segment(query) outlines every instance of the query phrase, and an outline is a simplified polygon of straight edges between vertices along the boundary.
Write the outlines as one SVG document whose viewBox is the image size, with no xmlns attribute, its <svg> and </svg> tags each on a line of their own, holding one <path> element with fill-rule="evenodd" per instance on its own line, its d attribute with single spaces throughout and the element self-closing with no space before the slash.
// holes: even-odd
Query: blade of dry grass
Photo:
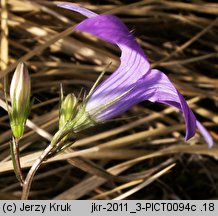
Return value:
<svg viewBox="0 0 218 216">
<path fill-rule="evenodd" d="M 1 52 L 0 56 L 1 62 L 0 66 L 1 70 L 5 70 L 7 67 L 9 61 L 8 50 L 8 14 L 7 9 L 6 0 L 1 0 L 1 33 L 1 45 L 0 43 Z"/>
<path fill-rule="evenodd" d="M 170 165 L 169 166 L 162 170 L 150 177 L 142 183 L 138 185 L 132 189 L 113 199 L 114 200 L 120 200 L 124 199 L 140 190 L 147 186 L 160 177 L 165 174 L 175 166 L 176 165 L 175 163 Z"/>
</svg>

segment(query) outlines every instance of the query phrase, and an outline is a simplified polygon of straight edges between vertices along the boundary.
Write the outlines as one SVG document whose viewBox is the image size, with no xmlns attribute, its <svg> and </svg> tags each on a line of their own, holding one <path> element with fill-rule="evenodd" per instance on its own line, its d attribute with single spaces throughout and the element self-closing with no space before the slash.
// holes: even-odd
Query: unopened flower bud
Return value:
<svg viewBox="0 0 218 216">
<path fill-rule="evenodd" d="M 31 85 L 30 78 L 27 67 L 24 63 L 19 63 L 13 75 L 10 87 L 11 108 L 11 111 L 9 111 L 10 122 L 12 131 L 15 137 L 19 138 L 23 135 L 24 129 L 25 124 L 28 117 L 29 112 L 30 108 L 30 97 Z"/>
<path fill-rule="evenodd" d="M 68 121 L 72 120 L 75 116 L 77 112 L 78 101 L 75 95 L 73 94 L 68 94 L 62 102 L 61 105 L 60 113 L 59 124 L 59 128 L 62 128 L 66 123 Z"/>
</svg>

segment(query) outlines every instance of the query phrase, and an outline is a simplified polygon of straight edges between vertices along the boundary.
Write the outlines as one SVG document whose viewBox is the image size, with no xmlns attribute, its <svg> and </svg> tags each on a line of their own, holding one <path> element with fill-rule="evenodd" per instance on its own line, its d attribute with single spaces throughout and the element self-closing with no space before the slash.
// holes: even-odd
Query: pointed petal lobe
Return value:
<svg viewBox="0 0 218 216">
<path fill-rule="evenodd" d="M 57 4 L 57 6 L 67 9 L 78 12 L 83 15 L 89 18 L 92 17 L 99 15 L 89 10 L 76 5 L 71 3 L 65 2 L 66 3 L 61 3 Z"/>
</svg>

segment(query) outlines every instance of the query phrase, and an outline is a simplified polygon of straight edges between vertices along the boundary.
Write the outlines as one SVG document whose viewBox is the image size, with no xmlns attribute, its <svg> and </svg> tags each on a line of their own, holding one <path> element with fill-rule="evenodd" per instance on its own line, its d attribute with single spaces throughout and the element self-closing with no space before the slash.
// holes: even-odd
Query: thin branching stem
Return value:
<svg viewBox="0 0 218 216">
<path fill-rule="evenodd" d="M 40 156 L 35 162 L 32 166 L 27 175 L 23 185 L 22 197 L 20 198 L 23 200 L 27 200 L 29 196 L 30 189 L 33 179 L 34 176 L 36 172 L 40 166 L 43 162 L 44 160 L 52 150 L 55 147 L 51 145 L 49 145 L 43 152 Z"/>
<path fill-rule="evenodd" d="M 69 134 L 71 130 L 66 126 L 66 128 L 64 127 L 57 132 L 54 136 L 50 144 L 43 152 L 40 156 L 34 163 L 30 169 L 25 179 L 23 186 L 22 194 L 21 199 L 23 200 L 27 200 L 29 196 L 30 189 L 32 184 L 33 178 L 36 172 L 43 162 L 53 150 L 57 148 L 62 142 L 62 138 Z"/>
</svg>

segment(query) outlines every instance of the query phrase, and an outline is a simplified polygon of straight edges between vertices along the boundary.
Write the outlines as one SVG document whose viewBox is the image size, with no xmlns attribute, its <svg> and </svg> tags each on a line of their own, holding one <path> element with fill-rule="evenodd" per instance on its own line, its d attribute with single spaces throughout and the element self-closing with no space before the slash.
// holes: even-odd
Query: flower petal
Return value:
<svg viewBox="0 0 218 216">
<path fill-rule="evenodd" d="M 115 103 L 102 111 L 98 113 L 97 117 L 99 121 L 113 118 L 114 117 L 127 110 L 135 104 L 145 100 L 149 100 L 152 102 L 156 102 L 163 103 L 168 105 L 173 106 L 179 109 L 183 112 L 186 124 L 186 140 L 194 136 L 196 129 L 196 119 L 193 113 L 187 104 L 183 97 L 177 90 L 164 73 L 157 70 L 152 70 L 145 75 L 142 79 L 138 80 L 137 84 L 134 89 L 120 99 Z M 101 100 L 104 100 L 100 94 L 99 95 Z M 92 112 L 94 113 L 94 109 Z M 122 86 L 119 87 L 122 88 Z"/>
<path fill-rule="evenodd" d="M 143 51 L 125 25 L 116 17 L 112 15 L 98 15 L 93 12 L 70 3 L 64 3 L 57 5 L 78 12 L 89 18 L 76 25 L 76 29 L 89 33 L 100 38 L 101 39 L 116 45 L 121 49 L 120 65 L 108 79 L 107 79 L 98 86 L 88 100 L 86 108 L 91 116 L 96 115 L 96 120 L 99 121 L 110 119 L 124 112 L 134 105 L 144 100 L 149 100 L 153 102 L 159 102 L 176 107 L 183 112 L 186 124 L 186 140 L 194 136 L 197 126 L 202 134 L 205 138 L 209 146 L 213 146 L 213 139 L 202 125 L 198 122 L 196 122 L 196 118 L 183 97 L 177 90 L 167 77 L 166 75 L 159 71 L 150 69 L 150 65 Z M 127 94 L 106 108 L 99 111 L 99 108 L 103 107 L 106 103 L 114 101 L 118 97 L 124 94 L 126 92 L 128 92 Z M 97 116 L 96 114 L 96 110 L 98 110 Z"/>
<path fill-rule="evenodd" d="M 98 106 L 100 107 L 105 105 L 105 101 L 111 101 L 125 92 L 135 85 L 137 81 L 143 77 L 150 69 L 150 65 L 143 51 L 139 45 L 135 40 L 133 36 L 129 31 L 127 27 L 116 17 L 112 15 L 100 15 L 94 16 L 83 21 L 77 25 L 76 29 L 89 33 L 101 39 L 116 45 L 121 49 L 121 54 L 120 63 L 119 67 L 115 70 L 111 76 L 103 82 L 96 88 L 87 104 L 87 111 L 92 110 Z M 87 9 L 84 9 L 72 4 L 67 3 L 59 5 L 60 6 L 72 10 L 77 11 L 81 13 L 86 16 L 91 16 L 87 13 Z"/>
<path fill-rule="evenodd" d="M 76 29 L 90 33 L 104 40 L 114 44 L 118 45 L 121 50 L 121 54 L 120 63 L 119 67 L 114 71 L 112 75 L 98 86 L 95 90 L 87 104 L 87 109 L 90 110 L 98 105 L 99 107 L 104 105 L 106 101 L 111 101 L 115 98 L 127 91 L 140 79 L 149 71 L 150 65 L 140 46 L 137 43 L 127 28 L 119 19 L 114 16 L 110 15 L 99 15 L 99 16 L 87 19 L 78 25 Z M 101 99 L 104 98 L 104 100 Z"/>
<path fill-rule="evenodd" d="M 89 18 L 92 17 L 99 15 L 89 10 L 76 5 L 71 3 L 65 2 L 66 3 L 61 3 L 57 4 L 57 6 L 67 9 L 78 12 L 83 15 Z"/>
<path fill-rule="evenodd" d="M 187 104 L 184 98 L 183 97 L 174 86 L 165 74 L 160 71 L 153 69 L 150 74 L 146 77 L 145 81 L 147 88 L 146 86 L 147 91 L 153 90 L 153 94 L 150 94 L 149 98 L 147 98 L 147 94 L 144 94 L 145 98 L 143 99 L 147 99 L 152 102 L 156 102 L 163 103 L 168 105 L 173 106 L 181 110 L 183 113 L 185 119 L 186 127 L 186 137 L 185 139 L 187 140 L 194 136 L 194 135 L 196 131 L 196 119 L 192 111 Z"/>
<path fill-rule="evenodd" d="M 197 125 L 198 128 L 200 132 L 206 141 L 209 147 L 211 148 L 212 147 L 214 142 L 213 139 L 204 126 L 198 121 L 196 121 Z"/>
</svg>

